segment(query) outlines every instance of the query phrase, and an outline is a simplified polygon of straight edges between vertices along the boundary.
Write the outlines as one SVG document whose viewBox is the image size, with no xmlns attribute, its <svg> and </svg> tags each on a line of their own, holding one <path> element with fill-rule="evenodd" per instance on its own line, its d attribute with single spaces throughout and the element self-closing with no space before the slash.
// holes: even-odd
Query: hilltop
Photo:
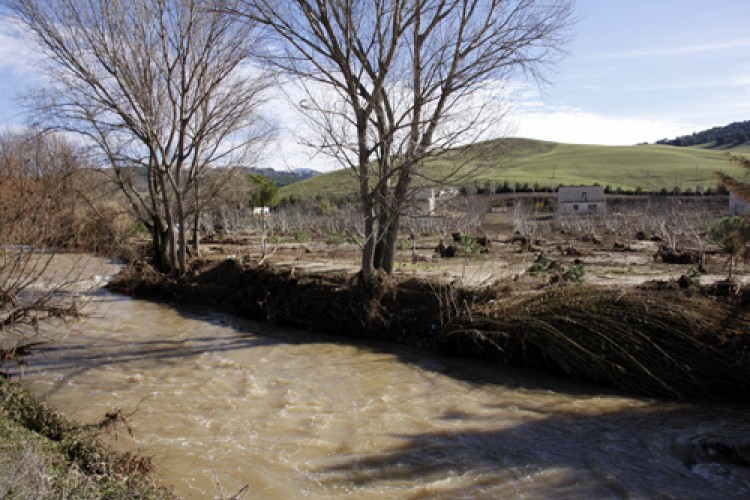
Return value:
<svg viewBox="0 0 750 500">
<path fill-rule="evenodd" d="M 710 148 L 731 148 L 746 145 L 750 145 L 750 121 L 743 121 L 741 122 L 735 122 L 728 125 L 715 127 L 688 135 L 678 137 L 674 139 L 662 139 L 656 143 L 659 144 L 677 146 L 702 146 Z"/>
<path fill-rule="evenodd" d="M 577 185 L 596 184 L 629 190 L 641 189 L 655 191 L 665 188 L 670 191 L 676 187 L 683 191 L 700 188 L 716 187 L 715 171 L 723 171 L 731 175 L 742 175 L 742 170 L 728 161 L 726 151 L 702 147 L 677 147 L 665 144 L 625 146 L 582 145 L 523 139 L 498 139 L 451 150 L 427 162 L 425 169 L 429 177 L 439 178 L 460 166 L 466 173 L 463 178 L 451 183 L 455 185 L 500 185 L 504 183 L 542 187 L 556 187 L 560 185 Z M 346 196 L 356 193 L 356 181 L 350 172 L 342 170 L 325 174 L 282 188 L 281 196 L 309 197 L 318 196 Z"/>
<path fill-rule="evenodd" d="M 243 173 L 250 174 L 260 174 L 279 187 L 281 187 L 308 179 L 320 174 L 317 170 L 309 169 L 305 168 L 288 170 L 277 170 L 270 168 L 255 168 L 249 167 L 241 169 Z"/>
</svg>

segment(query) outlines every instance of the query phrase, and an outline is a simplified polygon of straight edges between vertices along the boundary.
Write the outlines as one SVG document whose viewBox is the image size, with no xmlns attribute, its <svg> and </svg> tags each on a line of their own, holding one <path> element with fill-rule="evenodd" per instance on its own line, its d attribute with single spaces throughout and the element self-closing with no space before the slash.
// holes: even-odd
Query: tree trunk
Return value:
<svg viewBox="0 0 750 500">
<path fill-rule="evenodd" d="M 192 235 L 192 241 L 191 246 L 194 248 L 196 256 L 200 256 L 200 241 L 199 220 L 200 215 L 196 212 L 194 219 Z"/>
<path fill-rule="evenodd" d="M 400 221 L 400 213 L 396 212 L 393 215 L 386 229 L 382 243 L 383 253 L 380 269 L 390 275 L 393 273 L 395 262 L 396 253 L 398 246 L 398 240 Z"/>
<path fill-rule="evenodd" d="M 177 233 L 177 271 L 179 275 L 184 275 L 187 270 L 187 240 L 186 219 L 184 211 L 183 200 L 179 192 L 175 192 L 175 198 L 177 221 L 176 227 Z"/>
<path fill-rule="evenodd" d="M 158 176 L 160 187 L 161 201 L 163 206 L 164 216 L 165 230 L 167 234 L 168 250 L 166 254 L 167 258 L 165 269 L 172 273 L 178 272 L 177 265 L 178 260 L 177 255 L 177 243 L 175 237 L 175 224 L 166 184 L 164 179 L 165 175 L 163 171 L 159 171 Z"/>
<path fill-rule="evenodd" d="M 195 181 L 195 201 L 193 222 L 192 233 L 192 242 L 191 244 L 195 252 L 195 256 L 198 257 L 200 256 L 200 233 L 199 228 L 201 211 L 199 199 L 199 183 Z"/>
<path fill-rule="evenodd" d="M 162 230 L 160 220 L 159 222 L 158 217 L 154 217 L 151 225 L 150 226 L 152 242 L 151 252 L 154 266 L 157 270 L 164 271 L 165 269 L 165 241 L 166 233 Z"/>
<path fill-rule="evenodd" d="M 402 167 L 398 183 L 394 191 L 390 205 L 391 212 L 387 227 L 384 232 L 383 258 L 381 267 L 389 276 L 393 273 L 400 226 L 400 218 L 405 208 L 411 184 L 411 163 L 406 162 Z"/>
<path fill-rule="evenodd" d="M 375 223 L 375 215 L 373 210 L 371 197 L 368 196 L 363 198 L 364 236 L 365 240 L 363 244 L 362 255 L 362 265 L 361 272 L 363 282 L 368 285 L 373 282 L 375 274 L 375 269 L 374 261 L 377 242 Z"/>
<path fill-rule="evenodd" d="M 378 220 L 376 244 L 373 263 L 375 269 L 383 269 L 384 263 L 386 259 L 387 251 L 387 233 L 389 225 L 389 218 L 387 213 L 385 207 L 381 207 L 382 211 Z"/>
<path fill-rule="evenodd" d="M 365 229 L 366 237 L 362 252 L 362 266 L 361 270 L 363 283 L 371 284 L 375 275 L 374 258 L 376 245 L 375 242 L 373 226 L 374 226 L 372 217 L 365 217 Z"/>
<path fill-rule="evenodd" d="M 265 206 L 261 205 L 262 230 L 261 233 L 261 258 L 265 259 L 267 252 L 267 236 L 266 232 L 267 230 L 266 221 Z"/>
</svg>

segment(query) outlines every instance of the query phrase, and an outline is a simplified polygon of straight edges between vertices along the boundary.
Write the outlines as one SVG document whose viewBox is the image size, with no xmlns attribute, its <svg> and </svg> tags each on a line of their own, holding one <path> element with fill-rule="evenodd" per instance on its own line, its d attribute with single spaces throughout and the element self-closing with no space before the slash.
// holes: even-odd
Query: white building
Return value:
<svg viewBox="0 0 750 500">
<path fill-rule="evenodd" d="M 573 187 L 560 187 L 558 190 L 558 214 L 589 214 L 604 213 L 606 210 L 606 199 L 603 186 L 575 186 Z"/>
<path fill-rule="evenodd" d="M 427 215 L 434 215 L 436 210 L 438 200 L 442 200 L 455 197 L 459 192 L 458 188 L 450 187 L 442 187 L 440 188 L 422 188 L 417 190 L 414 194 L 414 200 L 427 205 Z"/>
<path fill-rule="evenodd" d="M 730 215 L 734 216 L 750 214 L 750 204 L 739 197 L 730 193 L 729 200 Z"/>
</svg>

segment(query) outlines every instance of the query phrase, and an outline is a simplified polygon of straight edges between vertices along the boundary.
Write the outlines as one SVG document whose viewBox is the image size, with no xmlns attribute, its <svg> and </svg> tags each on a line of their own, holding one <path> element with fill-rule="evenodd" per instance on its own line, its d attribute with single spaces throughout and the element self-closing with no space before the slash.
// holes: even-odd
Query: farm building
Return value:
<svg viewBox="0 0 750 500">
<path fill-rule="evenodd" d="M 750 214 L 750 203 L 735 195 L 730 193 L 729 199 L 729 203 L 730 213 L 733 216 Z"/>
<path fill-rule="evenodd" d="M 603 186 L 575 186 L 573 187 L 560 187 L 558 190 L 558 213 L 563 215 L 568 214 L 589 214 L 604 213 L 606 210 L 606 199 Z"/>
<path fill-rule="evenodd" d="M 418 202 L 423 203 L 427 205 L 426 215 L 434 215 L 435 213 L 438 201 L 454 197 L 458 194 L 459 190 L 453 187 L 442 187 L 440 188 L 424 188 L 417 190 L 414 194 L 414 199 Z"/>
</svg>

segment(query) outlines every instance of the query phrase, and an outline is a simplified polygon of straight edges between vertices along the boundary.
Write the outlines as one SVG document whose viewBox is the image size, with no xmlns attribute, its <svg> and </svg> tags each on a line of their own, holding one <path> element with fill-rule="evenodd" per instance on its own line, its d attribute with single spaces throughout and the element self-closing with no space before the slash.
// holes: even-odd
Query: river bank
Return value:
<svg viewBox="0 0 750 500">
<path fill-rule="evenodd" d="M 376 290 L 364 288 L 351 273 L 320 273 L 245 265 L 233 259 L 198 263 L 188 277 L 177 279 L 128 267 L 109 286 L 112 290 L 144 298 L 203 305 L 248 318 L 346 337 L 377 339 L 419 346 L 445 354 L 489 359 L 502 365 L 545 370 L 579 380 L 604 384 L 636 394 L 683 399 L 714 400 L 745 404 L 750 400 L 750 290 L 745 286 L 719 283 L 702 287 L 659 280 L 636 287 L 617 288 L 578 284 L 549 285 L 535 290 L 517 290 L 511 285 L 496 284 L 480 287 L 462 287 L 450 282 L 416 278 L 383 281 Z"/>
<path fill-rule="evenodd" d="M 151 479 L 152 467 L 150 459 L 127 453 L 116 453 L 97 439 L 97 432 L 108 426 L 127 425 L 118 414 L 107 415 L 99 426 L 82 426 L 74 423 L 59 412 L 34 398 L 28 391 L 15 382 L 0 378 L 0 474 L 0 498 L 146 498 L 151 499 L 172 498 L 171 492 L 156 486 Z"/>
<path fill-rule="evenodd" d="M 235 293 L 238 308 L 248 296 L 268 292 L 268 298 L 255 309 L 264 314 L 273 313 L 276 301 L 296 312 L 293 301 L 308 296 L 308 317 L 315 299 L 322 305 L 320 315 L 333 326 L 346 323 L 328 312 L 334 291 L 341 310 L 357 308 L 352 289 L 358 285 L 350 274 L 313 276 L 295 271 L 253 267 L 218 261 L 199 265 L 190 279 L 174 287 L 171 303 L 139 299 L 93 288 L 79 318 L 65 335 L 58 331 L 28 359 L 21 382 L 34 396 L 88 427 L 99 425 L 107 414 L 120 412 L 127 418 L 100 438 L 115 450 L 151 457 L 159 481 L 183 498 L 227 498 L 237 491 L 259 498 L 310 498 L 503 497 L 676 497 L 735 498 L 750 493 L 747 405 L 683 402 L 629 396 L 600 385 L 585 384 L 535 370 L 505 368 L 498 362 L 437 355 L 426 348 L 403 345 L 418 339 L 393 337 L 389 343 L 341 337 L 345 334 L 376 337 L 377 331 L 328 331 L 320 319 L 324 334 L 244 319 L 219 311 L 223 297 Z M 465 302 L 478 316 L 480 303 L 490 308 L 547 292 L 549 297 L 539 303 L 551 305 L 560 287 L 535 288 L 532 281 L 465 296 Z M 457 283 L 408 280 L 414 303 L 441 289 L 444 303 L 456 304 Z M 449 353 L 456 338 L 464 338 L 462 350 L 478 349 L 476 340 L 463 332 L 466 305 L 444 321 L 458 332 L 442 339 Z M 393 283 L 382 295 L 386 304 L 402 285 Z M 164 278 L 139 272 L 139 281 L 161 282 Z M 441 324 L 426 332 L 437 338 L 448 328 Z M 192 287 L 194 305 L 179 296 Z M 475 331 L 491 330 L 473 317 Z M 264 274 L 263 288 L 248 291 Z M 408 314 L 409 303 L 400 302 L 402 314 Z M 106 282 L 111 273 L 95 271 Z M 284 316 L 277 312 L 274 321 L 282 324 Z M 200 289 L 213 282 L 211 294 Z"/>
</svg>

